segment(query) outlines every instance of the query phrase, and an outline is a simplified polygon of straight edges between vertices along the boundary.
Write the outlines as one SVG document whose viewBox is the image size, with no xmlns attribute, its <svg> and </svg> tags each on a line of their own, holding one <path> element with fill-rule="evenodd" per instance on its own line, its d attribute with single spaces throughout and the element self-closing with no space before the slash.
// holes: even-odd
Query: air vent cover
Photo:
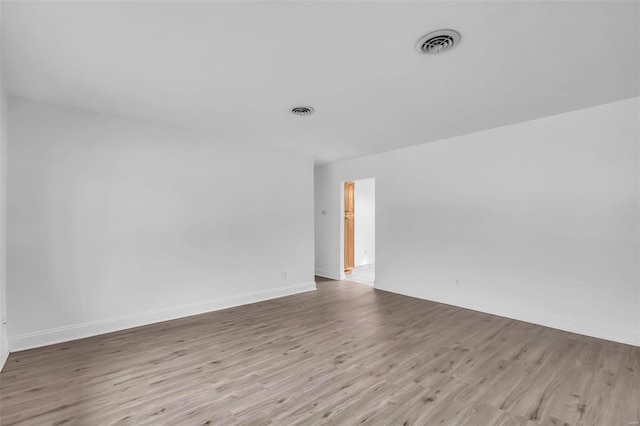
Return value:
<svg viewBox="0 0 640 426">
<path fill-rule="evenodd" d="M 306 116 L 311 114 L 314 112 L 314 108 L 313 108 L 309 106 L 299 106 L 291 109 L 291 112 L 296 115 Z"/>
<path fill-rule="evenodd" d="M 452 48 L 459 43 L 461 36 L 456 30 L 445 29 L 432 32 L 422 37 L 417 43 L 416 48 L 419 52 L 432 55 L 442 53 Z"/>
</svg>

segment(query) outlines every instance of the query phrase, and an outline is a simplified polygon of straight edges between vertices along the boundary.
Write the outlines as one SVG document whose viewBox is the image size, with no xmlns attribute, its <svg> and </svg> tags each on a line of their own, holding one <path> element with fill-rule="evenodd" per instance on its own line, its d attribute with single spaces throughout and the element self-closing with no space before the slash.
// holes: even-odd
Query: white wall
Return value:
<svg viewBox="0 0 640 426">
<path fill-rule="evenodd" d="M 6 320 L 7 312 L 6 269 L 6 251 L 7 247 L 6 238 L 7 188 L 7 123 L 8 119 L 7 114 L 7 97 L 4 88 L 0 88 L 0 370 L 1 370 L 9 354 L 9 349 Z"/>
<path fill-rule="evenodd" d="M 340 182 L 374 176 L 376 180 L 376 288 L 483 311 L 612 340 L 640 345 L 639 206 L 639 97 L 618 102 L 349 161 L 334 163 L 315 169 L 316 269 L 338 277 L 342 267 Z M 317 215 L 323 208 L 327 215 Z"/>
<path fill-rule="evenodd" d="M 8 265 L 8 332 L 12 351 L 284 295 L 315 289 L 313 274 L 313 160 L 311 156 L 261 148 L 241 149 L 161 125 L 9 98 Z"/>
<path fill-rule="evenodd" d="M 375 178 L 355 180 L 355 193 L 354 197 L 355 205 L 355 227 L 354 234 L 355 256 L 355 265 L 358 266 L 371 264 L 375 263 Z"/>
<path fill-rule="evenodd" d="M 0 65 L 0 369 L 1 371 L 9 354 L 9 347 L 7 338 L 6 321 L 6 216 L 6 199 L 7 165 L 6 155 L 7 151 L 7 96 L 5 92 L 1 69 Z M 2 6 L 0 1 L 0 18 L 2 15 Z"/>
</svg>

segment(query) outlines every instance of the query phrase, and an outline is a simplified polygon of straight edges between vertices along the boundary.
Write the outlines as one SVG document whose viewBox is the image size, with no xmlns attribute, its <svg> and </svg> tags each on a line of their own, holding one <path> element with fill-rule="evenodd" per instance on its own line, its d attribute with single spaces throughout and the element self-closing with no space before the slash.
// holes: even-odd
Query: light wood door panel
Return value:
<svg viewBox="0 0 640 426">
<path fill-rule="evenodd" d="M 344 203 L 345 208 L 344 217 L 344 270 L 345 274 L 350 274 L 354 268 L 355 260 L 354 224 L 355 218 L 355 201 L 354 197 L 355 193 L 355 182 L 345 182 L 344 193 L 345 198 Z"/>
</svg>

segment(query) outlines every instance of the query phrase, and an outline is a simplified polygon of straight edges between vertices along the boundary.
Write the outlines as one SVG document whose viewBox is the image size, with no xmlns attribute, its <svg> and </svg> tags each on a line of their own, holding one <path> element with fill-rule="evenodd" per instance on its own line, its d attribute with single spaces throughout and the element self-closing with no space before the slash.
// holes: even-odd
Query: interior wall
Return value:
<svg viewBox="0 0 640 426">
<path fill-rule="evenodd" d="M 315 289 L 313 270 L 313 158 L 307 155 L 256 147 L 245 149 L 157 124 L 11 98 L 9 102 L 8 271 L 8 333 L 12 351 Z"/>
<path fill-rule="evenodd" d="M 316 240 L 316 270 L 339 277 L 341 261 L 340 181 L 376 176 L 376 288 L 486 312 L 640 346 L 639 155 L 639 97 L 618 102 L 367 157 L 317 167 L 315 172 Z"/>
<path fill-rule="evenodd" d="M 0 371 L 4 365 L 9 354 L 9 348 L 7 335 L 6 318 L 7 309 L 6 304 L 6 207 L 7 203 L 6 196 L 7 174 L 7 118 L 7 96 L 4 87 L 0 65 Z M 2 8 L 0 4 L 0 17 L 2 14 Z"/>
<path fill-rule="evenodd" d="M 375 263 L 375 178 L 355 180 L 355 192 L 354 196 L 355 204 L 355 233 L 354 231 L 355 266 L 361 266 Z"/>
<path fill-rule="evenodd" d="M 2 88 L 0 96 L 0 370 L 1 370 L 9 354 L 9 347 L 7 333 L 7 301 L 6 278 L 6 252 L 7 246 L 6 237 L 7 189 L 7 108 L 7 96 Z"/>
</svg>

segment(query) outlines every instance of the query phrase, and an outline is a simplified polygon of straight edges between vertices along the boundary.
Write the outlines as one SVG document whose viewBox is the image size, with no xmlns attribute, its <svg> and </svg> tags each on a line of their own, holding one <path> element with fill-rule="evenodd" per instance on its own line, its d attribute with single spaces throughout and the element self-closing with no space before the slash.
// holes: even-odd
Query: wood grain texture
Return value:
<svg viewBox="0 0 640 426">
<path fill-rule="evenodd" d="M 316 424 L 365 425 L 627 425 L 640 419 L 640 348 L 606 341 L 386 292 L 350 282 L 319 281 L 317 291 L 12 354 L 0 376 L 0 416 L 2 425 L 78 424 L 185 425 L 312 425 Z"/>
<path fill-rule="evenodd" d="M 355 182 L 345 182 L 344 187 L 344 268 L 345 274 L 351 274 L 355 266 Z"/>
</svg>

